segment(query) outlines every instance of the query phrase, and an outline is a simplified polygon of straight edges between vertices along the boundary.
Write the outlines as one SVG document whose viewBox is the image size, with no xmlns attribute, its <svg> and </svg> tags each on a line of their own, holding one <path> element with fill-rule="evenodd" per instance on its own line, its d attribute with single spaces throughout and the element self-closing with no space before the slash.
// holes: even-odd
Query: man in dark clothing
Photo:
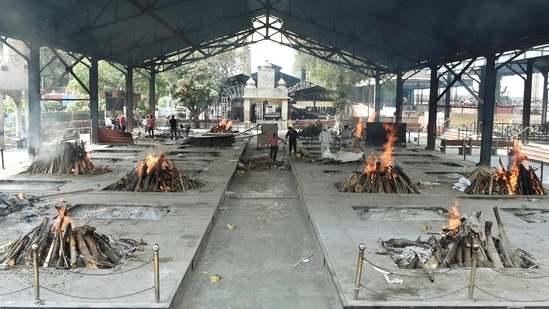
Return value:
<svg viewBox="0 0 549 309">
<path fill-rule="evenodd" d="M 298 133 L 293 127 L 289 127 L 286 136 L 287 139 L 289 139 L 289 154 L 291 155 L 293 148 L 294 154 L 296 151 L 297 141 L 298 137 Z"/>
<path fill-rule="evenodd" d="M 170 139 L 172 139 L 175 137 L 177 140 L 177 120 L 176 120 L 174 115 L 172 115 L 170 121 L 169 119 L 170 131 Z"/>
</svg>

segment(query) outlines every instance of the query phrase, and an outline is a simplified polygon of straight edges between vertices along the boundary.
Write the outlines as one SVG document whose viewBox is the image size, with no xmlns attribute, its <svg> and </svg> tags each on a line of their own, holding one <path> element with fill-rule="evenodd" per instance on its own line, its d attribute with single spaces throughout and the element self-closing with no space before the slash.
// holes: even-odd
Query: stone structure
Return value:
<svg viewBox="0 0 549 309">
<path fill-rule="evenodd" d="M 265 115 L 264 108 L 267 104 L 272 105 L 280 106 L 280 116 L 278 120 L 279 125 L 279 129 L 287 129 L 287 123 L 289 111 L 288 108 L 288 90 L 286 86 L 286 82 L 282 79 L 275 81 L 275 70 L 270 63 L 266 62 L 258 70 L 257 84 L 252 78 L 249 79 L 245 88 L 243 97 L 244 101 L 244 122 L 246 126 L 250 126 L 251 120 L 251 108 L 255 105 L 257 118 L 256 123 L 274 123 L 263 116 Z"/>
</svg>

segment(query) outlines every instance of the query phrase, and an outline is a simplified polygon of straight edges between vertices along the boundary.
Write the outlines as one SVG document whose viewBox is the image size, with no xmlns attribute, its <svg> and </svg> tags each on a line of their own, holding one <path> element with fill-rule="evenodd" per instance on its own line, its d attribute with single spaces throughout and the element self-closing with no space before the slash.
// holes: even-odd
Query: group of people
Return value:
<svg viewBox="0 0 549 309">
<path fill-rule="evenodd" d="M 298 132 L 294 128 L 290 126 L 286 134 L 285 139 L 280 138 L 275 131 L 268 142 L 269 150 L 269 157 L 272 161 L 276 161 L 278 150 L 278 143 L 282 141 L 285 145 L 288 141 L 289 147 L 289 155 L 296 152 L 297 144 L 297 140 L 299 136 Z M 325 126 L 320 133 L 318 137 L 320 142 L 321 150 L 321 156 L 323 157 L 328 154 L 329 149 L 331 144 L 333 140 L 330 132 Z M 341 144 L 342 147 L 347 147 L 351 141 L 353 134 L 348 125 L 344 125 L 344 127 L 340 135 L 342 143 Z"/>
</svg>

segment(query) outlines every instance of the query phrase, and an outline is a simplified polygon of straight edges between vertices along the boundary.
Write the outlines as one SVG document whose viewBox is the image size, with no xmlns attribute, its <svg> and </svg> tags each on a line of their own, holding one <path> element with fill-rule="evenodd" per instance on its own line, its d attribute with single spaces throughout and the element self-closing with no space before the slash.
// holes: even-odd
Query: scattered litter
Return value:
<svg viewBox="0 0 549 309">
<path fill-rule="evenodd" d="M 298 266 L 299 264 L 304 263 L 308 263 L 310 258 L 314 256 L 312 255 L 311 255 L 307 257 L 302 257 L 294 266 L 294 268 Z"/>
<path fill-rule="evenodd" d="M 218 208 L 221 210 L 226 210 L 229 208 L 227 207 L 223 206 Z"/>
<path fill-rule="evenodd" d="M 241 149 L 241 146 L 235 146 L 236 147 L 232 148 L 236 150 Z"/>
<path fill-rule="evenodd" d="M 220 274 L 216 274 L 218 273 L 215 274 L 210 277 L 210 281 L 212 282 L 216 282 L 220 281 L 221 277 Z"/>
<path fill-rule="evenodd" d="M 464 177 L 461 177 L 456 184 L 455 182 L 452 188 L 459 191 L 464 192 L 466 188 L 470 186 L 471 184 L 470 180 Z"/>
<path fill-rule="evenodd" d="M 234 225 L 232 224 L 227 224 L 226 228 L 229 230 L 233 230 L 234 229 Z"/>
<path fill-rule="evenodd" d="M 231 191 L 226 191 L 225 194 L 227 196 L 231 196 L 235 194 L 235 192 Z"/>
<path fill-rule="evenodd" d="M 390 280 L 389 275 L 393 273 L 385 271 L 374 266 L 373 267 L 374 269 L 379 272 L 383 274 L 386 281 L 390 284 L 403 284 L 403 280 L 401 279 L 395 278 L 397 279 L 391 279 Z"/>
<path fill-rule="evenodd" d="M 421 230 L 425 231 L 433 229 L 432 228 L 432 227 L 428 225 L 422 225 L 421 228 Z"/>
<path fill-rule="evenodd" d="M 537 202 L 541 199 L 537 198 L 528 198 L 525 200 L 533 202 Z"/>
</svg>

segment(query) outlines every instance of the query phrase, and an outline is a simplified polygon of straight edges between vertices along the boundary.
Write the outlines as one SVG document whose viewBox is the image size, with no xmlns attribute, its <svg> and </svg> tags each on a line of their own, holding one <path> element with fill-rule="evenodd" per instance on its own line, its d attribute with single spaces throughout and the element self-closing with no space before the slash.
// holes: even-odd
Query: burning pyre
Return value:
<svg viewBox="0 0 549 309">
<path fill-rule="evenodd" d="M 38 156 L 34 160 L 26 171 L 28 173 L 39 174 L 87 174 L 94 173 L 96 169 L 89 158 L 84 146 L 85 142 L 76 143 L 67 142 L 65 143 L 57 144 L 51 148 L 49 152 L 43 152 Z"/>
<path fill-rule="evenodd" d="M 130 172 L 120 180 L 105 189 L 110 190 L 144 192 L 184 192 L 190 189 L 203 187 L 205 184 L 197 179 L 192 179 L 177 170 L 172 161 L 166 158 L 164 154 L 157 155 L 149 154 L 146 160 L 140 162 L 136 169 Z"/>
<path fill-rule="evenodd" d="M 354 173 L 346 180 L 339 184 L 336 188 L 341 192 L 381 193 L 419 193 L 412 183 L 408 176 L 404 172 L 394 161 L 392 156 L 394 144 L 397 139 L 396 134 L 396 127 L 384 124 L 383 127 L 388 132 L 387 137 L 387 141 L 383 146 L 385 150 L 380 157 L 370 154 L 366 160 L 364 172 Z"/>
<path fill-rule="evenodd" d="M 212 127 L 209 132 L 212 133 L 230 133 L 232 128 L 232 121 L 230 120 L 228 121 L 223 117 L 216 126 Z"/>
<path fill-rule="evenodd" d="M 533 268 L 538 267 L 528 253 L 520 249 L 514 250 L 512 249 L 500 218 L 498 207 L 494 208 L 500 237 L 491 235 L 492 222 L 481 220 L 482 212 L 475 212 L 468 218 L 459 214 L 456 201 L 448 212 L 449 220 L 439 233 L 441 237 L 438 239 L 433 235 L 425 241 L 418 240 L 414 241 L 403 239 L 391 239 L 380 243 L 384 250 L 383 254 L 390 254 L 394 262 L 401 268 L 426 270 L 439 268 L 470 267 L 471 263 L 474 244 L 479 246 L 478 263 L 479 267 L 512 268 Z"/>
<path fill-rule="evenodd" d="M 471 194 L 501 195 L 547 195 L 541 182 L 535 173 L 535 169 L 527 165 L 527 157 L 520 152 L 518 144 L 514 150 L 510 169 L 506 171 L 500 159 L 500 168 L 494 172 L 490 172 L 488 168 L 482 166 L 473 171 L 469 177 L 470 184 L 465 190 L 466 193 Z"/>
<path fill-rule="evenodd" d="M 33 265 L 33 254 L 32 245 L 36 244 L 38 248 L 38 257 L 39 265 L 43 267 L 70 268 L 78 267 L 95 268 L 112 268 L 122 261 L 140 245 L 137 241 L 129 239 L 115 240 L 111 237 L 97 233 L 95 227 L 87 225 L 76 226 L 68 215 L 69 204 L 63 202 L 56 207 L 58 212 L 55 222 L 51 225 L 49 218 L 45 217 L 40 224 L 25 235 L 16 240 L 12 240 L 0 248 L 0 264 L 5 264 L 11 267 L 18 265 Z"/>
</svg>

